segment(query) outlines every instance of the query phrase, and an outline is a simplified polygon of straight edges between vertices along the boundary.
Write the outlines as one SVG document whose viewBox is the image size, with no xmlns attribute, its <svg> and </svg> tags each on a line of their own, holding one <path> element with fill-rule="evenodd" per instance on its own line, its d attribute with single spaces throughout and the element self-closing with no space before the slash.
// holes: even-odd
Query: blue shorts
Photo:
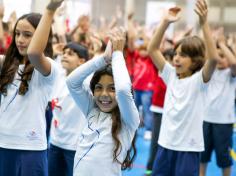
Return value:
<svg viewBox="0 0 236 176">
<path fill-rule="evenodd" d="M 198 152 L 186 152 L 170 150 L 159 146 L 156 156 L 155 162 L 154 163 L 152 172 L 152 176 L 199 176 L 200 155 L 200 153 Z"/>
<path fill-rule="evenodd" d="M 217 165 L 221 168 L 223 168 L 230 167 L 233 163 L 232 158 L 230 155 L 230 149 L 232 148 L 233 140 L 233 124 L 217 124 L 205 122 L 203 124 L 204 139 L 205 147 L 205 151 L 201 153 L 201 163 L 206 163 L 210 161 L 211 157 L 212 151 L 215 150 L 216 156 Z"/>
<path fill-rule="evenodd" d="M 48 168 L 47 155 L 47 151 L 35 151 L 17 150 L 0 148 L 0 176 L 48 176 Z"/>
</svg>

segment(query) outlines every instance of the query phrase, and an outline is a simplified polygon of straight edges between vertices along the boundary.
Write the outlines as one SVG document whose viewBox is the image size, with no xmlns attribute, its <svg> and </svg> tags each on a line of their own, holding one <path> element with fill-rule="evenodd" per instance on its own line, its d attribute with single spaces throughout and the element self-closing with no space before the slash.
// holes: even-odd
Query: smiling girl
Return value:
<svg viewBox="0 0 236 176">
<path fill-rule="evenodd" d="M 120 30 L 116 30 L 111 33 L 110 41 L 111 39 L 113 51 L 111 62 L 111 67 L 106 64 L 110 62 L 108 58 L 109 52 L 105 52 L 104 56 L 99 56 L 85 63 L 70 74 L 67 80 L 67 84 L 72 96 L 87 119 L 87 123 L 78 142 L 78 146 L 76 152 L 74 164 L 74 176 L 82 176 L 86 175 L 93 176 L 101 175 L 106 176 L 116 176 L 121 175 L 121 170 L 130 167 L 135 156 L 134 139 L 135 133 L 139 125 L 139 116 L 138 111 L 135 105 L 131 91 L 131 83 L 122 53 L 124 48 L 125 38 L 123 32 Z M 95 72 L 90 83 L 90 90 L 86 89 L 83 82 L 87 76 L 94 72 Z M 111 50 L 110 46 L 108 43 L 107 51 Z M 133 154 L 131 149 L 134 149 L 134 153 Z"/>
</svg>

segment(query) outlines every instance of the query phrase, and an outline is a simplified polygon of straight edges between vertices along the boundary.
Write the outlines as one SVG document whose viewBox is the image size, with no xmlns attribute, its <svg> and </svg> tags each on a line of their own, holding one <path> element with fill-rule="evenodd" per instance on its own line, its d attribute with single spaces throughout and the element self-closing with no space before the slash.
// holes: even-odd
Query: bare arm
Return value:
<svg viewBox="0 0 236 176">
<path fill-rule="evenodd" d="M 4 33 L 2 21 L 4 14 L 4 8 L 3 4 L 0 4 L 0 43 L 4 46 L 2 47 L 6 47 L 4 45 Z"/>
<path fill-rule="evenodd" d="M 231 69 L 232 75 L 235 76 L 236 76 L 236 57 L 230 50 L 226 45 L 224 41 L 219 41 L 219 45 L 223 53 L 228 61 L 229 65 Z"/>
<path fill-rule="evenodd" d="M 207 55 L 208 59 L 207 58 L 206 62 L 203 67 L 203 80 L 204 82 L 208 82 L 210 80 L 213 73 L 215 69 L 216 64 L 219 57 L 217 51 L 215 43 L 213 40 L 209 25 L 207 21 L 207 12 L 208 14 L 207 5 L 205 1 L 206 0 L 198 0 L 196 4 L 195 12 L 198 14 L 200 23 L 203 33 L 208 56 Z"/>
<path fill-rule="evenodd" d="M 127 42 L 129 50 L 132 52 L 135 50 L 135 44 L 134 44 L 136 37 L 137 36 L 136 31 L 133 20 L 133 13 L 131 13 L 128 15 L 127 24 L 127 28 L 128 26 L 127 33 Z"/>
<path fill-rule="evenodd" d="M 57 8 L 58 7 L 59 7 L 63 0 L 51 0 L 41 19 L 37 28 L 33 36 L 27 51 L 28 56 L 31 63 L 40 73 L 46 76 L 50 74 L 51 70 L 51 66 L 50 62 L 46 59 L 44 55 L 44 51 L 46 47 L 48 41 L 48 37 L 49 35 L 52 22 L 54 14 Z M 58 6 L 54 8 L 51 8 L 53 4 L 57 4 Z"/>
<path fill-rule="evenodd" d="M 180 10 L 180 8 L 177 7 L 169 9 L 168 14 L 165 15 L 165 16 L 160 23 L 160 24 L 155 33 L 148 46 L 148 52 L 151 57 L 153 62 L 158 69 L 159 70 L 162 72 L 163 69 L 166 62 L 166 61 L 160 49 L 161 42 L 165 32 L 171 22 L 174 22 L 178 20 L 180 18 L 176 16 L 178 15 L 178 13 Z"/>
<path fill-rule="evenodd" d="M 4 61 L 4 59 L 3 55 L 0 55 L 0 72 L 1 72 Z"/>
</svg>

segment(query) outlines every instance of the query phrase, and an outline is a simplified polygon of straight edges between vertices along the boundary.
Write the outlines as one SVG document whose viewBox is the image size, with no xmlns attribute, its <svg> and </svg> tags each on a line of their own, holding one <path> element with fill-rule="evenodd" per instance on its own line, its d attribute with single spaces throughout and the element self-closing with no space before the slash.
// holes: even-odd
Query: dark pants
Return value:
<svg viewBox="0 0 236 176">
<path fill-rule="evenodd" d="M 48 157 L 49 155 L 49 176 L 72 176 L 73 174 L 73 167 L 74 161 L 75 151 L 67 150 L 60 148 L 51 144 L 50 145 L 49 152 Z"/>
<path fill-rule="evenodd" d="M 48 104 L 46 108 L 45 114 L 46 122 L 46 131 L 47 141 L 49 139 L 49 135 L 50 131 L 52 118 L 53 116 L 52 111 L 51 102 L 48 102 Z"/>
<path fill-rule="evenodd" d="M 170 150 L 159 146 L 155 161 L 153 167 L 152 176 L 199 176 L 200 158 L 200 153 L 198 152 L 186 152 Z"/>
<path fill-rule="evenodd" d="M 206 163 L 210 161 L 211 157 L 212 151 L 215 150 L 216 156 L 217 165 L 221 168 L 226 168 L 232 166 L 233 163 L 232 158 L 230 155 L 230 149 L 232 149 L 233 143 L 233 124 L 217 124 L 205 122 L 203 124 L 204 139 L 205 147 L 205 151 L 201 153 L 201 163 Z"/>
<path fill-rule="evenodd" d="M 0 176 L 48 176 L 48 166 L 47 155 L 47 151 L 34 151 L 18 150 L 6 149 L 0 148 Z"/>
<path fill-rule="evenodd" d="M 154 161 L 155 159 L 158 148 L 158 141 L 160 129 L 161 124 L 162 114 L 160 113 L 153 113 L 153 123 L 152 136 L 150 148 L 149 155 L 149 157 L 147 165 L 147 170 L 152 170 Z"/>
</svg>

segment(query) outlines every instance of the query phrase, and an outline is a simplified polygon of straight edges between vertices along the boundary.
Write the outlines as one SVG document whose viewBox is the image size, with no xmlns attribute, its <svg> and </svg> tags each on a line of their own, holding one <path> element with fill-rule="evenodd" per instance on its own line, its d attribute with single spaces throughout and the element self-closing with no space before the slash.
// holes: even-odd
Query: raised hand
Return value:
<svg viewBox="0 0 236 176">
<path fill-rule="evenodd" d="M 112 51 L 112 44 L 110 40 L 109 40 L 106 47 L 104 54 L 104 58 L 106 63 L 109 64 L 111 63 Z"/>
<path fill-rule="evenodd" d="M 197 14 L 199 17 L 199 19 L 200 25 L 206 24 L 204 23 L 208 20 L 207 19 L 208 10 L 207 5 L 205 1 L 206 0 L 197 0 L 195 9 L 194 10 Z"/>
<path fill-rule="evenodd" d="M 222 27 L 218 29 L 217 32 L 216 41 L 217 39 L 218 44 L 221 43 L 226 44 L 226 41 L 224 33 L 224 28 Z"/>
<path fill-rule="evenodd" d="M 60 8 L 60 6 L 64 0 L 50 0 L 49 4 L 47 5 L 47 9 L 53 11 L 55 11 L 59 6 Z"/>
<path fill-rule="evenodd" d="M 180 18 L 179 13 L 181 10 L 182 9 L 178 7 L 174 7 L 172 8 L 171 8 L 166 12 L 164 16 L 164 20 L 169 23 L 171 23 L 179 20 Z"/>
<path fill-rule="evenodd" d="M 112 46 L 113 51 L 122 51 L 122 53 L 125 45 L 125 35 L 126 33 L 124 28 L 122 27 L 118 27 L 120 28 L 114 28 L 116 29 L 112 30 L 109 36 L 110 40 L 111 40 Z"/>
<path fill-rule="evenodd" d="M 53 45 L 53 54 L 55 55 L 59 55 L 63 54 L 63 49 L 65 46 L 65 44 L 63 43 L 57 43 Z"/>
<path fill-rule="evenodd" d="M 2 19 L 4 15 L 4 5 L 2 4 L 0 4 L 0 18 Z"/>
</svg>

